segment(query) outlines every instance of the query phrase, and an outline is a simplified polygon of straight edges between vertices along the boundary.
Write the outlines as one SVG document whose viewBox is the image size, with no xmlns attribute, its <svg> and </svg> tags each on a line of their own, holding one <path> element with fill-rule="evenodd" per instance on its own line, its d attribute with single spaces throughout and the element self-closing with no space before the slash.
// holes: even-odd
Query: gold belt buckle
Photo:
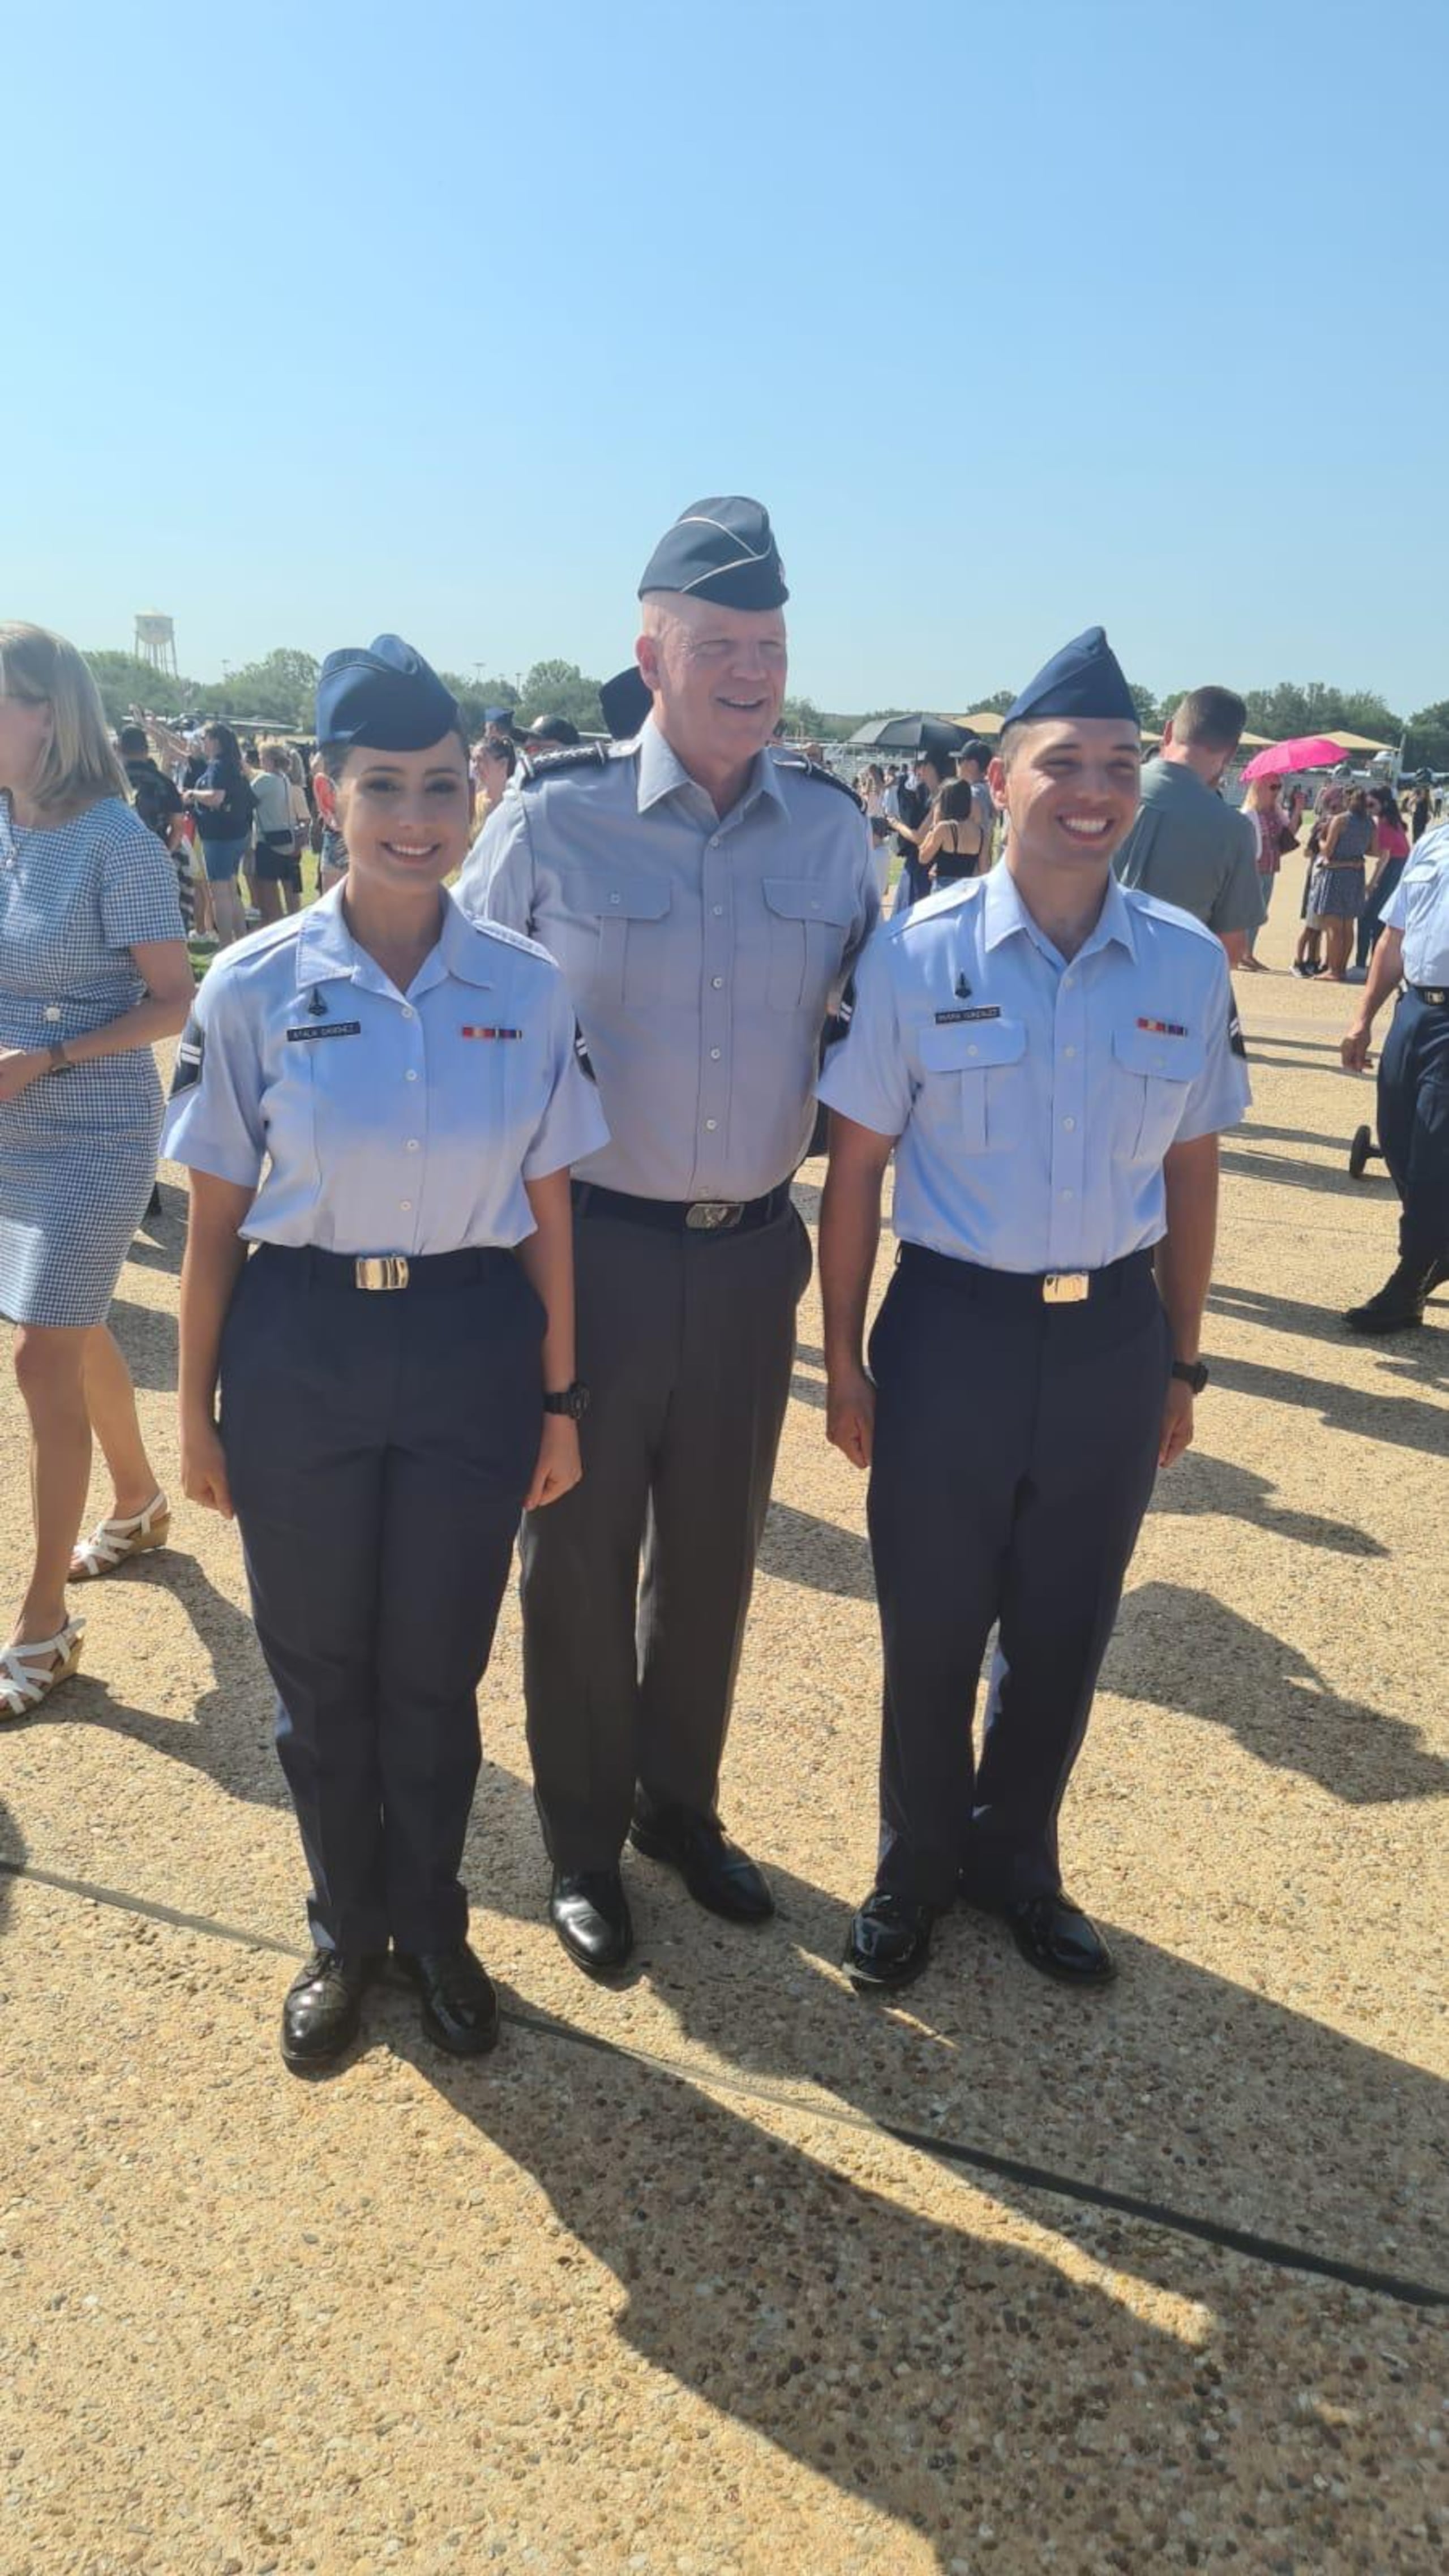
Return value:
<svg viewBox="0 0 1449 2576">
<path fill-rule="evenodd" d="M 409 1262 L 405 1256 L 370 1256 L 357 1258 L 354 1265 L 355 1284 L 360 1289 L 370 1291 L 387 1291 L 406 1288 L 409 1283 Z"/>
<path fill-rule="evenodd" d="M 687 1209 L 685 1223 L 687 1230 L 706 1231 L 724 1230 L 738 1223 L 743 1207 L 743 1202 L 696 1202 Z"/>
<path fill-rule="evenodd" d="M 1083 1302 L 1090 1296 L 1090 1274 L 1079 1272 L 1075 1273 L 1048 1274 L 1043 1278 L 1042 1293 L 1044 1302 L 1053 1304 Z"/>
</svg>

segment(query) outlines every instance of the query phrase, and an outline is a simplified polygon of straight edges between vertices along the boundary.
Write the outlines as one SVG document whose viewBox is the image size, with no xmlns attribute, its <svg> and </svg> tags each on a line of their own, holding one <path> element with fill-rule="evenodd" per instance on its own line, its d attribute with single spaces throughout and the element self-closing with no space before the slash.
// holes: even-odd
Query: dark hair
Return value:
<svg viewBox="0 0 1449 2576">
<path fill-rule="evenodd" d="M 937 812 L 940 820 L 955 822 L 962 822 L 974 819 L 973 790 L 967 781 L 952 780 L 943 786 L 938 801 Z"/>
<path fill-rule="evenodd" d="M 253 736 L 248 736 L 245 743 L 245 757 L 254 764 L 259 763 L 259 752 L 257 738 Z"/>
<path fill-rule="evenodd" d="M 916 759 L 918 769 L 929 765 L 944 783 L 949 776 L 954 755 L 947 747 L 936 745 L 923 745 L 917 750 Z"/>
<path fill-rule="evenodd" d="M 148 739 L 144 727 L 136 724 L 127 724 L 118 729 L 118 747 L 123 757 L 145 757 L 148 752 Z"/>
<path fill-rule="evenodd" d="M 1380 786 L 1372 790 L 1383 820 L 1395 828 L 1402 829 L 1402 815 L 1393 788 L 1386 786 Z"/>
<path fill-rule="evenodd" d="M 348 759 L 354 751 L 371 751 L 377 756 L 380 747 L 350 742 L 327 742 L 319 745 L 317 751 L 324 773 L 334 786 L 339 782 Z M 453 738 L 460 742 L 471 773 L 470 747 L 460 722 L 449 727 L 441 739 Z"/>
<path fill-rule="evenodd" d="M 1239 743 L 1246 721 L 1246 703 L 1237 693 L 1217 685 L 1204 685 L 1186 694 L 1172 715 L 1173 740 L 1191 748 L 1232 752 Z"/>
<path fill-rule="evenodd" d="M 984 773 L 991 756 L 988 746 L 978 738 L 972 737 L 961 745 L 955 756 L 958 762 L 971 761 Z"/>
<path fill-rule="evenodd" d="M 511 778 L 516 768 L 518 756 L 514 743 L 506 737 L 489 732 L 484 734 L 479 749 L 483 754 L 503 761 L 506 766 L 506 774 Z"/>
<path fill-rule="evenodd" d="M 206 720 L 203 730 L 205 735 L 221 745 L 220 758 L 226 764 L 239 769 L 241 765 L 241 757 L 237 736 L 231 727 L 223 721 Z"/>
</svg>

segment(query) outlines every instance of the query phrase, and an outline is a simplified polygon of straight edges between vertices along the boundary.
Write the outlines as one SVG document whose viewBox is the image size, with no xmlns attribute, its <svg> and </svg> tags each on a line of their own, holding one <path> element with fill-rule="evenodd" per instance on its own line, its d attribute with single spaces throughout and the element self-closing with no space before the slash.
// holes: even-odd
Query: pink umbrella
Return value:
<svg viewBox="0 0 1449 2576">
<path fill-rule="evenodd" d="M 1336 767 L 1345 761 L 1343 746 L 1326 737 L 1303 737 L 1275 743 L 1255 755 L 1241 773 L 1244 781 L 1308 770 Z"/>
</svg>

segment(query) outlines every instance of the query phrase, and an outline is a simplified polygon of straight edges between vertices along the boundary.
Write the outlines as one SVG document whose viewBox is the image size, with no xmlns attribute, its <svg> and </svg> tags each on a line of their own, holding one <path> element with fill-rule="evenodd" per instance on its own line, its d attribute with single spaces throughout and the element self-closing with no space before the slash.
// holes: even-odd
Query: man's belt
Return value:
<svg viewBox="0 0 1449 2576">
<path fill-rule="evenodd" d="M 1432 1006 L 1441 1007 L 1449 1004 L 1449 988 L 1441 987 L 1423 987 L 1411 985 L 1407 988 L 1424 1002 Z"/>
<path fill-rule="evenodd" d="M 741 1202 L 708 1199 L 680 1202 L 649 1199 L 616 1191 L 590 1182 L 575 1180 L 572 1185 L 573 1206 L 581 1216 L 614 1218 L 664 1231 L 705 1237 L 758 1230 L 776 1220 L 790 1205 L 790 1180 L 786 1180 L 764 1196 Z"/>
<path fill-rule="evenodd" d="M 1055 1306 L 1076 1305 L 1120 1294 L 1133 1282 L 1151 1273 L 1153 1256 L 1150 1250 L 1138 1251 L 1100 1269 L 1026 1274 L 995 1269 L 943 1254 L 908 1241 L 902 1243 L 898 1257 L 901 1268 L 945 1283 L 992 1311 L 1022 1313 Z"/>
</svg>

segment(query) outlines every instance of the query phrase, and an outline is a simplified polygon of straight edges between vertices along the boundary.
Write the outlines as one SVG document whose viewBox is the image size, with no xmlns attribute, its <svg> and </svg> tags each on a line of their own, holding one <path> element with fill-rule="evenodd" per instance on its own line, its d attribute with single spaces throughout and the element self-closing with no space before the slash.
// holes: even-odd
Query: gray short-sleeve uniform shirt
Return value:
<svg viewBox="0 0 1449 2576">
<path fill-rule="evenodd" d="M 612 746 L 603 760 L 567 760 L 506 793 L 469 857 L 458 891 L 466 910 L 536 938 L 561 964 L 610 1130 L 610 1142 L 578 1165 L 579 1177 L 640 1197 L 670 1200 L 756 1198 L 795 1170 L 811 1135 L 820 1036 L 825 1017 L 879 914 L 879 900 L 867 823 L 851 798 L 807 767 L 761 753 L 741 800 L 721 818 L 651 719 L 635 742 Z"/>
</svg>

